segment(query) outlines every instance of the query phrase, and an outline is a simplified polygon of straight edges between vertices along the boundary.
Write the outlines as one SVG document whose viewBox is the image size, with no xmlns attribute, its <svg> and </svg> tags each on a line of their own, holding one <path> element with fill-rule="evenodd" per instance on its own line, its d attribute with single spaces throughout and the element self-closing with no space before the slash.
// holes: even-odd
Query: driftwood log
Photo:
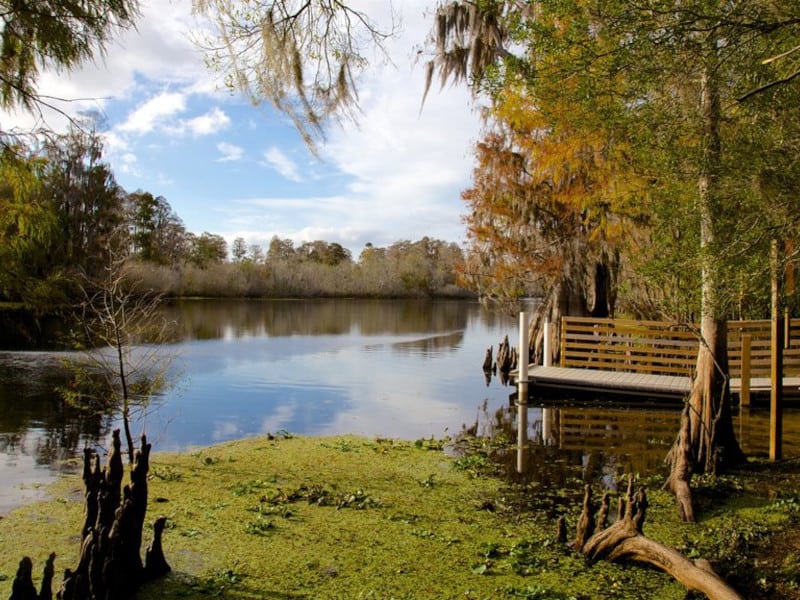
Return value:
<svg viewBox="0 0 800 600">
<path fill-rule="evenodd" d="M 742 600 L 741 596 L 720 577 L 706 560 L 691 561 L 675 550 L 646 537 L 641 531 L 646 517 L 647 497 L 643 487 L 634 493 L 633 477 L 629 476 L 626 496 L 620 497 L 616 522 L 608 526 L 610 499 L 609 493 L 604 495 L 598 508 L 593 504 L 591 487 L 587 485 L 584 493 L 583 508 L 576 530 L 576 536 L 570 546 L 592 561 L 604 559 L 614 562 L 631 561 L 650 565 L 670 575 L 689 589 L 703 593 L 711 600 Z M 567 541 L 566 525 L 562 515 L 558 523 L 558 538 L 562 543 Z"/>
<path fill-rule="evenodd" d="M 112 438 L 112 446 L 105 469 L 101 469 L 99 456 L 90 449 L 84 451 L 83 479 L 84 485 L 84 522 L 81 533 L 82 544 L 78 566 L 74 569 L 66 569 L 61 587 L 56 596 L 61 600 L 122 600 L 133 597 L 137 589 L 145 582 L 162 576 L 170 570 L 163 553 L 161 540 L 166 518 L 161 516 L 154 524 L 154 537 L 143 564 L 140 552 L 148 498 L 147 479 L 151 446 L 143 435 L 140 448 L 136 452 L 130 476 L 130 485 L 122 486 L 124 470 L 119 430 L 114 430 Z M 14 581 L 10 600 L 52 600 L 53 553 L 46 563 L 42 585 L 38 595 L 32 582 L 32 563 L 29 557 L 23 557 Z"/>
</svg>

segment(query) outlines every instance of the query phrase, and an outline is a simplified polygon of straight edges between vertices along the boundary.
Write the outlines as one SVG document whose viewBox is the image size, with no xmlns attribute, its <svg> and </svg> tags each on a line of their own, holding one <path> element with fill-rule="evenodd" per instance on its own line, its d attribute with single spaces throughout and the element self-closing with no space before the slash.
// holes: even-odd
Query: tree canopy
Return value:
<svg viewBox="0 0 800 600">
<path fill-rule="evenodd" d="M 49 67 L 58 70 L 70 69 L 103 53 L 108 43 L 117 32 L 134 26 L 138 11 L 139 0 L 16 0 L 0 2 L 0 105 L 4 108 L 19 107 L 41 113 L 42 105 L 50 105 L 50 98 L 43 97 L 38 90 L 38 80 L 42 70 Z"/>
<path fill-rule="evenodd" d="M 385 30 L 355 3 L 327 0 L 193 0 L 196 10 L 211 17 L 216 27 L 214 33 L 200 41 L 213 68 L 225 73 L 227 86 L 243 93 L 256 105 L 266 100 L 288 116 L 311 149 L 323 135 L 325 120 L 352 116 L 357 107 L 357 78 L 369 64 L 368 55 L 383 47 L 384 41 L 395 32 L 395 26 L 392 22 Z"/>
</svg>

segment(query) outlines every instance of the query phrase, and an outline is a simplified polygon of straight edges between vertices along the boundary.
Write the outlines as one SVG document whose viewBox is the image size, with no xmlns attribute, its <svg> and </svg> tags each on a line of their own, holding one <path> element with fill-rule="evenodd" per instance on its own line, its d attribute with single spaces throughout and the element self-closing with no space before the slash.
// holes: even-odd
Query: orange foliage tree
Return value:
<svg viewBox="0 0 800 600">
<path fill-rule="evenodd" d="M 440 9 L 440 28 L 437 32 L 437 54 L 431 63 L 451 77 L 469 77 L 478 92 L 487 92 L 486 135 L 477 145 L 472 187 L 462 194 L 470 209 L 466 218 L 469 246 L 462 280 L 485 296 L 504 299 L 534 294 L 542 298 L 532 321 L 532 358 L 537 361 L 542 350 L 542 322 L 548 318 L 557 329 L 562 315 L 612 316 L 615 310 L 618 277 L 625 244 L 646 218 L 646 188 L 634 173 L 625 133 L 628 108 L 624 74 L 606 76 L 612 67 L 600 56 L 617 38 L 606 36 L 584 7 L 574 12 L 538 9 L 519 3 L 461 3 L 461 14 L 453 3 Z M 504 47 L 524 43 L 522 52 L 514 56 Z"/>
</svg>

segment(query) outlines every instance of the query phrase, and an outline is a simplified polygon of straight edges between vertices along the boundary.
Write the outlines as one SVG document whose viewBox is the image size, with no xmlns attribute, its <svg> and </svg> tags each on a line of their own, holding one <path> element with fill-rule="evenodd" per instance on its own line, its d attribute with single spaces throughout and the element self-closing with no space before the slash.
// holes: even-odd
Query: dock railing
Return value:
<svg viewBox="0 0 800 600">
<path fill-rule="evenodd" d="M 729 321 L 728 328 L 729 366 L 732 377 L 741 377 L 743 367 L 743 348 L 749 338 L 750 345 L 750 360 L 749 367 L 751 377 L 770 377 L 771 349 L 770 320 L 754 320 L 752 321 Z M 786 319 L 783 338 L 783 358 L 784 376 L 800 376 L 800 319 Z"/>
<path fill-rule="evenodd" d="M 699 341 L 697 326 L 659 321 L 580 317 L 562 317 L 560 343 L 560 366 L 652 374 L 692 376 L 696 364 Z M 747 379 L 769 377 L 771 344 L 769 320 L 748 321 L 728 321 L 729 372 L 732 378 L 742 378 L 743 371 L 750 371 Z M 784 346 L 784 376 L 800 376 L 800 319 L 787 320 L 782 342 Z"/>
<path fill-rule="evenodd" d="M 698 343 L 696 334 L 687 326 L 658 321 L 572 317 L 563 317 L 561 325 L 560 354 L 560 366 L 571 368 L 584 368 L 652 374 L 679 375 L 691 376 L 696 363 Z"/>
</svg>

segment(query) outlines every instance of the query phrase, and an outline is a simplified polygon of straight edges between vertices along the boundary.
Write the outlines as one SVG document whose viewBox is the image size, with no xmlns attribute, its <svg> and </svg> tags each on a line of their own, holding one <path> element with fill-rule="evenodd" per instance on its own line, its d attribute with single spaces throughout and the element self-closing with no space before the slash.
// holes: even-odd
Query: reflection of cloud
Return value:
<svg viewBox="0 0 800 600">
<path fill-rule="evenodd" d="M 235 422 L 231 421 L 215 421 L 213 431 L 211 437 L 215 442 L 227 440 L 237 436 L 239 432 L 239 428 Z"/>
<path fill-rule="evenodd" d="M 274 414 L 268 416 L 263 419 L 259 432 L 261 434 L 274 433 L 283 429 L 289 429 L 288 425 L 290 424 L 295 415 L 295 406 L 286 404 L 278 406 Z"/>
<path fill-rule="evenodd" d="M 335 421 L 326 424 L 317 434 L 331 435 L 343 432 L 366 435 L 377 435 L 405 439 L 415 439 L 432 435 L 438 437 L 443 436 L 448 428 L 455 427 L 456 423 L 474 421 L 475 415 L 474 407 L 465 411 L 464 403 L 454 399 L 452 403 L 419 396 L 411 399 L 401 390 L 377 390 L 364 388 L 353 394 L 352 402 L 354 409 L 337 412 Z"/>
<path fill-rule="evenodd" d="M 491 410 L 508 404 L 510 390 L 493 381 L 487 389 L 480 366 L 485 350 L 514 320 L 483 322 L 478 304 L 443 303 L 426 308 L 425 314 L 416 314 L 404 303 L 395 303 L 378 311 L 371 304 L 359 305 L 352 317 L 341 303 L 315 302 L 297 304 L 287 311 L 288 303 L 247 305 L 256 312 L 227 306 L 224 321 L 202 302 L 190 310 L 192 323 L 203 323 L 219 334 L 228 324 L 236 334 L 230 339 L 190 341 L 181 345 L 190 383 L 180 398 L 169 398 L 170 407 L 182 411 L 181 432 L 173 425 L 166 433 L 182 437 L 182 446 L 277 432 L 283 428 L 293 433 L 316 435 L 356 434 L 411 439 L 440 436 L 477 422 L 479 405 L 486 399 Z M 222 414 L 220 400 L 225 398 Z"/>
<path fill-rule="evenodd" d="M 37 455 L 36 448 L 42 445 L 46 445 L 46 434 L 39 430 L 31 430 L 18 438 L 14 439 L 14 444 L 5 444 L 6 440 L 0 440 L 0 480 L 4 481 L 0 489 L 0 515 L 7 513 L 11 509 L 24 503 L 43 499 L 46 495 L 45 486 L 57 479 L 55 471 L 39 464 L 40 459 Z"/>
</svg>

